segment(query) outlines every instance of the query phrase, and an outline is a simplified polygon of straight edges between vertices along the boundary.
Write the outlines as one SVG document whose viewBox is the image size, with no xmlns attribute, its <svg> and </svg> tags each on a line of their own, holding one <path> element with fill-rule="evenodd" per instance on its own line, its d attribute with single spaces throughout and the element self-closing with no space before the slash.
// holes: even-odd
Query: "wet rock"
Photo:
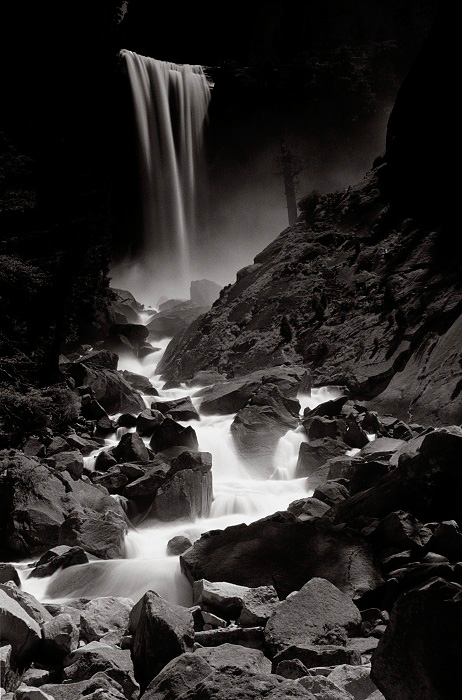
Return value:
<svg viewBox="0 0 462 700">
<path fill-rule="evenodd" d="M 136 430 L 139 435 L 148 437 L 152 435 L 156 426 L 161 424 L 164 419 L 164 415 L 158 410 L 146 409 L 140 413 L 136 420 Z"/>
<path fill-rule="evenodd" d="M 318 469 L 326 464 L 331 458 L 345 454 L 347 447 L 340 439 L 325 438 L 316 440 L 301 444 L 296 469 L 296 478 L 307 477 L 311 477 Z M 326 474 L 326 481 L 328 469 L 327 467 Z"/>
<path fill-rule="evenodd" d="M 205 388 L 195 393 L 195 397 L 201 399 L 200 408 L 201 413 L 205 415 L 226 415 L 237 412 L 246 405 L 262 383 L 270 383 L 277 386 L 284 395 L 296 390 L 303 372 L 302 368 L 275 367 L 264 370 L 260 370 L 235 380 L 229 381 Z"/>
<path fill-rule="evenodd" d="M 195 419 L 199 421 L 199 416 L 189 396 L 178 399 L 166 401 L 155 401 L 151 404 L 151 408 L 161 413 L 165 416 L 170 415 L 171 418 L 176 421 L 186 421 Z"/>
<path fill-rule="evenodd" d="M 227 627 L 200 631 L 195 632 L 195 642 L 204 647 L 214 647 L 225 644 L 234 644 L 255 649 L 263 650 L 265 645 L 264 634 L 264 627 L 249 627 L 243 628 L 235 625 L 231 625 Z"/>
<path fill-rule="evenodd" d="M 171 556 L 178 556 L 184 553 L 188 549 L 192 546 L 191 542 L 187 537 L 181 536 L 176 536 L 168 541 L 167 546 L 167 554 Z"/>
<path fill-rule="evenodd" d="M 117 420 L 117 426 L 131 428 L 136 426 L 137 417 L 129 413 L 122 413 Z"/>
<path fill-rule="evenodd" d="M 307 519 L 313 517 L 321 517 L 331 508 L 328 504 L 316 498 L 310 497 L 309 498 L 301 499 L 294 501 L 290 504 L 287 510 L 301 520 Z"/>
<path fill-rule="evenodd" d="M 154 430 L 150 442 L 150 447 L 154 453 L 158 453 L 173 447 L 182 446 L 194 451 L 198 451 L 198 443 L 195 431 L 191 426 L 184 427 L 172 419 L 167 417 L 160 425 L 154 426 Z"/>
<path fill-rule="evenodd" d="M 127 700 L 134 700 L 138 695 L 139 686 L 135 680 L 133 672 L 133 666 L 129 650 L 123 650 L 111 647 L 99 642 L 92 642 L 67 655 L 63 661 L 64 671 L 64 681 L 81 681 L 91 679 L 95 673 L 103 671 L 120 685 Z"/>
<path fill-rule="evenodd" d="M 434 698 L 449 698 L 454 696 L 454 679 L 451 672 L 462 662 L 461 611 L 459 602 L 453 599 L 458 589 L 447 584 L 439 587 L 426 587 L 406 593 L 399 598 L 392 611 L 389 624 L 372 658 L 371 678 L 388 700 L 410 700 L 418 697 L 421 700 L 434 700 Z"/>
<path fill-rule="evenodd" d="M 306 676 L 310 675 L 310 671 L 300 660 L 296 659 L 288 659 L 280 662 L 275 669 L 274 673 L 288 679 L 292 679 L 294 680 Z"/>
<path fill-rule="evenodd" d="M 15 700 L 54 700 L 52 696 L 46 693 L 41 689 L 33 687 L 29 687 L 24 685 L 20 685 L 16 691 L 14 695 Z"/>
<path fill-rule="evenodd" d="M 343 484 L 333 481 L 328 481 L 325 485 L 317 487 L 314 492 L 313 498 L 326 503 L 329 507 L 333 506 L 349 497 L 349 491 Z"/>
<path fill-rule="evenodd" d="M 382 582 L 374 563 L 371 550 L 363 539 L 333 528 L 328 521 L 314 520 L 302 522 L 289 513 L 279 513 L 248 525 L 243 524 L 220 531 L 213 531 L 202 537 L 186 552 L 181 557 L 182 567 L 190 581 L 205 579 L 209 581 L 226 581 L 244 586 L 253 587 L 272 585 L 281 598 L 300 588 L 312 577 L 324 577 L 353 598 L 374 588 Z"/>
<path fill-rule="evenodd" d="M 265 639 L 268 648 L 274 656 L 287 647 L 302 644 L 322 645 L 337 644 L 341 646 L 345 644 L 346 636 L 352 636 L 359 631 L 361 623 L 361 614 L 350 598 L 328 581 L 320 578 L 313 578 L 298 591 L 282 602 L 270 618 L 265 629 Z"/>
<path fill-rule="evenodd" d="M 20 579 L 18 573 L 16 569 L 12 564 L 4 563 L 0 563 L 0 582 L 1 584 L 5 583 L 9 581 L 13 581 L 19 588 L 21 584 Z"/>
<path fill-rule="evenodd" d="M 347 425 L 346 430 L 343 435 L 343 440 L 350 448 L 364 448 L 369 442 L 367 434 L 363 428 L 358 423 L 355 417 L 351 417 L 347 419 Z"/>
<path fill-rule="evenodd" d="M 141 437 L 136 433 L 126 433 L 121 439 L 119 443 L 112 451 L 114 458 L 119 462 L 145 462 L 149 460 L 149 453 Z"/>
<path fill-rule="evenodd" d="M 82 637 L 89 642 L 94 641 L 98 641 L 110 631 L 122 631 L 128 628 L 129 616 L 134 604 L 131 599 L 111 596 L 94 598 L 80 608 L 80 624 Z"/>
<path fill-rule="evenodd" d="M 204 609 L 224 617 L 228 620 L 237 620 L 242 627 L 252 627 L 264 625 L 280 604 L 277 594 L 273 586 L 266 586 L 251 588 L 225 582 L 212 582 L 205 580 L 195 581 L 193 588 L 194 603 L 199 605 Z"/>
<path fill-rule="evenodd" d="M 340 687 L 328 678 L 321 675 L 313 676 L 309 675 L 299 680 L 299 684 L 304 688 L 314 695 L 314 697 L 320 700 L 355 700 L 351 694 L 341 687 Z"/>
<path fill-rule="evenodd" d="M 119 464 L 113 454 L 113 449 L 109 449 L 101 452 L 97 456 L 95 462 L 95 470 L 104 472 L 113 466 Z"/>
<path fill-rule="evenodd" d="M 80 546 L 86 551 L 102 559 L 123 558 L 125 554 L 125 536 L 127 529 L 125 518 L 115 512 L 109 510 L 104 513 L 90 511 L 82 512 L 75 510 L 68 515 L 59 530 L 59 540 L 63 543 L 73 546 Z"/>
<path fill-rule="evenodd" d="M 92 475 L 92 482 L 97 485 L 100 485 L 106 488 L 110 494 L 121 493 L 124 487 L 129 481 L 126 475 L 123 474 L 119 466 L 111 466 L 105 473 Z"/>
<path fill-rule="evenodd" d="M 213 698 L 213 700 L 230 700 L 230 698 L 239 698 L 239 700 L 258 700 L 263 697 L 268 700 L 314 700 L 314 696 L 294 681 L 285 679 L 279 676 L 267 674 L 251 673 L 233 666 L 220 669 L 210 674 L 184 694 L 183 700 L 204 700 Z"/>
<path fill-rule="evenodd" d="M 214 670 L 218 670 L 227 666 L 234 666 L 253 673 L 271 673 L 271 663 L 264 655 L 262 651 L 234 644 L 225 643 L 218 646 L 198 648 L 195 652 L 195 656 L 198 656 L 208 663 Z"/>
<path fill-rule="evenodd" d="M 107 413 L 100 403 L 93 398 L 92 398 L 90 394 L 83 394 L 81 401 L 81 408 L 82 416 L 88 420 L 93 420 L 97 421 L 107 419 L 109 418 Z"/>
<path fill-rule="evenodd" d="M 79 630 L 69 614 L 60 614 L 44 624 L 42 628 L 42 633 L 44 644 L 44 652 L 49 660 L 59 661 L 77 648 L 79 640 Z"/>
<path fill-rule="evenodd" d="M 91 439 L 87 437 L 83 437 L 75 433 L 71 433 L 66 436 L 67 442 L 71 448 L 78 450 L 84 455 L 89 455 L 93 451 L 104 445 L 104 441 L 100 438 L 95 439 Z"/>
<path fill-rule="evenodd" d="M 213 497 L 211 463 L 211 456 L 207 453 L 195 453 L 201 456 L 197 459 L 192 458 L 192 453 L 182 453 L 190 456 L 183 459 L 172 460 L 171 470 L 174 474 L 168 473 L 168 478 L 157 490 L 153 506 L 153 512 L 157 518 L 163 521 L 170 521 L 183 518 L 194 520 L 200 517 L 204 518 L 209 517 Z M 181 470 L 182 465 L 187 467 Z M 203 456 L 209 455 L 209 459 Z"/>
<path fill-rule="evenodd" d="M 259 472 L 273 470 L 272 459 L 278 440 L 290 430 L 298 427 L 300 406 L 298 402 L 285 397 L 276 385 L 264 384 L 257 389 L 246 406 L 238 411 L 231 426 L 231 431 L 237 451 L 246 461 L 258 468 Z"/>
<path fill-rule="evenodd" d="M 145 468 L 139 465 L 128 463 L 123 463 L 118 465 L 119 471 L 125 476 L 126 476 L 128 481 L 131 482 L 142 477 L 146 472 Z"/>
<path fill-rule="evenodd" d="M 133 647 L 132 652 L 136 675 L 143 690 L 169 661 L 192 648 L 194 637 L 193 617 L 190 610 L 177 605 L 170 604 L 152 591 L 148 591 L 138 602 L 131 611 L 129 618 L 129 631 L 134 634 Z"/>
<path fill-rule="evenodd" d="M 80 547 L 70 547 L 66 545 L 61 545 L 48 550 L 37 562 L 34 568 L 29 575 L 29 578 L 36 577 L 42 578 L 50 576 L 59 569 L 64 569 L 75 565 L 88 563 L 88 558 L 86 552 Z"/>
<path fill-rule="evenodd" d="M 328 679 L 334 683 L 347 691 L 353 696 L 354 700 L 366 700 L 373 693 L 378 690 L 370 677 L 370 666 L 351 666 L 343 664 L 337 667 L 329 674 Z"/>
<path fill-rule="evenodd" d="M 142 499 L 149 498 L 152 502 L 152 498 L 156 493 L 158 489 L 165 481 L 171 465 L 162 461 L 158 461 L 147 468 L 143 475 L 125 486 L 123 490 L 123 495 L 130 499 Z"/>
<path fill-rule="evenodd" d="M 321 439 L 328 437 L 334 439 L 341 436 L 343 426 L 341 426 L 339 420 L 326 418 L 321 416 L 313 416 L 304 420 L 303 423 L 304 428 L 310 442 L 311 441 Z"/>
<path fill-rule="evenodd" d="M 133 348 L 138 348 L 145 342 L 149 335 L 149 331 L 147 327 L 141 324 L 135 323 L 119 323 L 110 327 L 108 341 L 110 342 L 111 338 L 115 338 L 122 336 L 127 339 Z"/>
<path fill-rule="evenodd" d="M 96 434 L 99 436 L 107 436 L 115 432 L 117 428 L 117 424 L 108 417 L 110 416 L 104 416 L 97 420 L 96 427 Z"/>
<path fill-rule="evenodd" d="M 143 700 L 173 700 L 197 685 L 202 680 L 212 672 L 212 667 L 199 654 L 187 652 L 171 660 L 156 676 L 149 684 L 143 696 Z"/>
<path fill-rule="evenodd" d="M 348 396 L 344 395 L 336 399 L 332 399 L 322 403 L 313 409 L 305 409 L 304 416 L 308 418 L 315 416 L 320 416 L 332 419 L 340 415 L 344 405 L 348 400 Z"/>
<path fill-rule="evenodd" d="M 59 471 L 66 471 L 70 473 L 73 478 L 77 479 L 82 476 L 84 466 L 83 457 L 79 451 L 75 450 L 75 451 L 62 452 L 46 459 L 48 464 Z"/>
<path fill-rule="evenodd" d="M 0 590 L 0 627 L 2 640 L 11 646 L 15 658 L 19 664 L 26 663 L 29 661 L 41 642 L 41 631 L 39 626 L 35 620 L 30 617 L 17 601 L 6 594 L 4 590 Z"/>
</svg>

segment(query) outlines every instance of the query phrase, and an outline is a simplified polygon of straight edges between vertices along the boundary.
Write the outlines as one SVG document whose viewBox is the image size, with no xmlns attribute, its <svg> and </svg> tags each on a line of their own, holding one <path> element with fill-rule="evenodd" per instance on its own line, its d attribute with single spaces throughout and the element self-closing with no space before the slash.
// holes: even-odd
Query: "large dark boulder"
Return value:
<svg viewBox="0 0 462 700">
<path fill-rule="evenodd" d="M 161 424 L 154 426 L 150 443 L 150 448 L 156 453 L 164 451 L 172 447 L 185 447 L 197 451 L 198 445 L 196 434 L 193 428 L 189 426 L 185 427 L 181 425 L 172 419 L 167 417 Z"/>
<path fill-rule="evenodd" d="M 383 477 L 375 486 L 348 499 L 336 507 L 336 522 L 348 522 L 363 515 L 381 518 L 397 510 L 409 512 L 422 522 L 453 519 L 460 523 L 462 516 L 462 474 L 460 467 L 462 456 L 462 430 L 456 426 L 446 429 L 435 430 L 424 437 L 417 452 L 412 449 L 409 454 L 404 451 L 399 458 L 398 466 Z"/>
<path fill-rule="evenodd" d="M 149 453 L 144 443 L 139 434 L 135 432 L 136 433 L 127 433 L 123 435 L 119 443 L 112 451 L 112 455 L 119 463 L 128 462 L 145 462 L 149 460 Z"/>
<path fill-rule="evenodd" d="M 124 558 L 125 554 L 125 537 L 127 530 L 126 519 L 119 514 L 109 510 L 104 513 L 99 513 L 92 511 L 82 511 L 76 510 L 70 512 L 62 524 L 59 531 L 59 543 L 82 547 L 89 553 L 102 559 Z"/>
<path fill-rule="evenodd" d="M 389 624 L 372 658 L 372 679 L 388 700 L 444 700 L 458 696 L 454 681 L 453 672 L 462 662 L 462 604 L 458 587 L 449 584 L 443 580 L 434 580 L 432 584 L 406 593 L 399 598 L 392 611 Z"/>
<path fill-rule="evenodd" d="M 88 563 L 88 557 L 84 550 L 80 547 L 70 547 L 66 545 L 61 545 L 48 550 L 37 562 L 34 568 L 29 575 L 29 578 L 36 577 L 41 578 L 50 576 L 59 569 L 67 568 L 71 566 Z"/>
<path fill-rule="evenodd" d="M 123 377 L 117 370 L 117 366 L 109 368 L 103 364 L 91 363 L 83 357 L 82 361 L 70 363 L 65 366 L 66 373 L 73 378 L 78 386 L 84 386 L 91 389 L 94 399 L 110 414 L 128 412 L 138 412 L 144 408 L 144 403 L 141 396 Z M 105 356 L 118 358 L 112 353 L 105 353 Z"/>
<path fill-rule="evenodd" d="M 161 670 L 149 684 L 143 696 L 143 700 L 173 700 L 197 685 L 202 680 L 214 670 L 200 654 L 187 652 L 173 659 Z"/>
<path fill-rule="evenodd" d="M 153 505 L 152 512 L 159 520 L 168 522 L 179 519 L 185 519 L 192 520 L 209 517 L 213 497 L 212 484 L 211 462 L 203 468 L 179 470 L 157 489 Z"/>
<path fill-rule="evenodd" d="M 279 596 L 284 597 L 294 590 L 298 590 L 313 577 L 325 578 L 353 598 L 376 587 L 382 580 L 373 562 L 371 550 L 364 540 L 333 528 L 330 523 L 318 520 L 301 522 L 289 513 L 279 513 L 248 525 L 239 525 L 208 533 L 200 538 L 180 559 L 184 571 L 190 580 L 226 581 L 254 588 L 260 586 L 274 586 Z"/>
<path fill-rule="evenodd" d="M 140 413 L 136 419 L 136 430 L 139 435 L 149 437 L 153 434 L 155 427 L 163 422 L 165 416 L 160 411 L 147 408 Z"/>
<path fill-rule="evenodd" d="M 290 646 L 299 644 L 326 645 L 336 644 L 342 647 L 346 642 L 346 637 L 359 633 L 361 622 L 361 616 L 358 609 L 347 595 L 342 592 L 327 580 L 319 578 L 313 578 L 299 590 L 280 604 L 270 618 L 265 629 L 265 637 L 268 650 L 273 656 Z"/>
<path fill-rule="evenodd" d="M 135 700 L 138 696 L 139 687 L 134 677 L 133 668 L 130 651 L 106 645 L 102 642 L 91 642 L 67 655 L 63 662 L 64 669 L 63 673 L 65 682 L 77 682 L 91 679 L 97 672 L 104 672 L 122 687 L 126 700 Z"/>
<path fill-rule="evenodd" d="M 140 393 L 152 396 L 157 396 L 158 392 L 153 386 L 148 378 L 143 375 L 131 372 L 127 370 L 123 370 L 121 373 L 122 376 L 135 390 L 140 392 Z"/>
<path fill-rule="evenodd" d="M 12 646 L 14 656 L 19 664 L 30 662 L 32 656 L 37 649 L 41 641 L 41 630 L 39 625 L 19 604 L 19 603 L 8 595 L 2 590 L 0 590 L 0 615 L 1 635 L 2 641 Z"/>
<path fill-rule="evenodd" d="M 150 682 L 166 665 L 169 661 L 183 653 L 191 650 L 193 644 L 194 634 L 193 620 L 191 611 L 181 606 L 171 604 L 159 596 L 153 591 L 148 591 L 138 602 L 131 611 L 129 621 L 129 630 L 134 636 L 132 651 L 136 677 L 143 691 Z"/>
<path fill-rule="evenodd" d="M 272 459 L 278 440 L 288 431 L 298 427 L 300 406 L 298 401 L 285 397 L 276 385 L 264 384 L 259 387 L 252 396 L 246 406 L 238 411 L 231 426 L 231 431 L 235 445 L 239 454 L 248 462 L 260 470 L 272 471 Z"/>
<path fill-rule="evenodd" d="M 317 476 L 312 482 L 309 479 L 308 484 L 313 483 L 313 487 L 326 480 L 329 472 L 328 460 L 345 454 L 348 448 L 342 440 L 338 438 L 325 437 L 307 442 L 300 445 L 299 455 L 296 468 L 296 477 L 300 478 L 305 476 L 310 477 Z M 324 475 L 320 478 L 318 470 L 325 466 Z"/>
<path fill-rule="evenodd" d="M 105 700 L 126 700 L 126 696 L 123 689 L 119 683 L 105 671 L 97 671 L 91 678 L 81 681 L 66 683 L 48 683 L 43 685 L 40 689 L 56 700 L 80 700 L 88 697 L 92 699 Z"/>
<path fill-rule="evenodd" d="M 161 412 L 164 415 L 170 415 L 171 418 L 177 421 L 186 421 L 194 419 L 199 420 L 199 416 L 189 396 L 183 398 L 166 401 L 155 401 L 151 403 L 151 408 Z"/>
</svg>

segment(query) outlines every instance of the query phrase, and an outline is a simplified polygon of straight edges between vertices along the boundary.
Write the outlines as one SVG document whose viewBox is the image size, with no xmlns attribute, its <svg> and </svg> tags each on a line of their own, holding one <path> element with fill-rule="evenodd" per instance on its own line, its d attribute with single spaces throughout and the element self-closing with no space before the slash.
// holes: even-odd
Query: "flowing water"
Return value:
<svg viewBox="0 0 462 700">
<path fill-rule="evenodd" d="M 162 292 L 173 296 L 173 281 L 176 293 L 183 293 L 189 288 L 191 259 L 191 252 L 195 247 L 196 207 L 201 172 L 203 172 L 203 131 L 210 99 L 210 88 L 201 65 L 180 65 L 143 56 L 124 49 L 121 53 L 126 65 L 133 98 L 139 153 L 140 183 L 143 197 L 143 246 L 141 259 L 146 261 L 146 269 L 137 269 L 137 275 L 143 276 L 143 286 L 152 287 L 154 279 Z M 143 296 L 132 278 L 135 269 L 131 261 L 128 270 L 122 267 L 111 272 L 117 281 L 116 286 L 133 289 L 139 298 Z"/>
<path fill-rule="evenodd" d="M 62 600 L 67 598 L 115 595 L 139 599 L 147 589 L 152 589 L 172 602 L 187 605 L 192 604 L 191 587 L 180 569 L 178 557 L 165 554 L 168 540 L 177 535 L 184 535 L 194 542 L 202 533 L 240 523 L 248 523 L 287 508 L 291 501 L 310 495 L 306 479 L 294 479 L 300 444 L 306 439 L 302 427 L 290 431 L 279 440 L 274 451 L 271 478 L 257 479 L 249 473 L 244 460 L 236 453 L 230 428 L 235 415 L 201 415 L 200 419 L 181 423 L 194 426 L 201 451 L 212 453 L 213 499 L 210 517 L 192 522 L 183 521 L 169 523 L 145 522 L 139 527 L 130 529 L 126 537 L 126 559 L 106 561 L 95 560 L 86 565 L 75 566 L 58 572 L 46 579 L 27 578 L 29 571 L 25 565 L 20 572 L 24 589 L 43 600 Z M 192 400 L 200 414 L 200 400 L 194 398 L 195 387 L 182 386 L 176 389 L 162 390 L 163 382 L 154 370 L 168 343 L 168 338 L 152 344 L 161 349 L 141 360 L 129 355 L 121 357 L 119 367 L 147 376 L 158 390 L 160 401 L 192 395 Z M 302 409 L 307 406 L 311 408 L 336 395 L 335 391 L 326 389 L 314 389 L 311 396 L 299 396 Z M 87 467 L 92 470 L 97 453 L 116 445 L 127 429 L 123 428 L 105 441 L 105 446 L 84 459 Z M 146 322 L 148 314 L 144 313 L 139 320 Z M 153 397 L 145 397 L 148 406 Z"/>
</svg>

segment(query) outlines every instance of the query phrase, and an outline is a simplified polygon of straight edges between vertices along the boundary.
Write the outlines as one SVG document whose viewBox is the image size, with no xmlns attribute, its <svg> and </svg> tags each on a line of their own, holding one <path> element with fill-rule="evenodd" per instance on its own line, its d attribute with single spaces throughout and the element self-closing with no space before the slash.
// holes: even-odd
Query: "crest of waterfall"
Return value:
<svg viewBox="0 0 462 700">
<path fill-rule="evenodd" d="M 202 166 L 203 148 L 203 131 L 210 99 L 210 89 L 202 67 L 195 65 L 179 65 L 139 55 L 124 49 L 122 55 L 126 63 L 133 97 L 138 138 L 140 171 L 143 199 L 143 256 L 146 266 L 150 266 L 150 277 L 155 276 L 164 289 L 169 289 L 174 278 L 188 288 L 191 277 L 191 250 L 194 240 L 196 221 L 196 207 L 198 174 Z"/>
</svg>

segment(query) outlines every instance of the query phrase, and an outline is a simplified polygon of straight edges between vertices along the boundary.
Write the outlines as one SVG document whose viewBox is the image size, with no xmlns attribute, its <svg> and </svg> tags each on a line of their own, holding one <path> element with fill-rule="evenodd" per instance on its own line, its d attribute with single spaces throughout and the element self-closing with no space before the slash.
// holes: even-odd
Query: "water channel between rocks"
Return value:
<svg viewBox="0 0 462 700">
<path fill-rule="evenodd" d="M 212 453 L 213 499 L 210 517 L 193 521 L 178 521 L 166 523 L 151 520 L 129 530 L 126 536 L 126 558 L 117 560 L 99 560 L 58 571 L 48 578 L 27 578 L 30 570 L 25 563 L 20 568 L 23 589 L 43 601 L 58 600 L 80 597 L 118 596 L 132 598 L 135 602 L 148 590 L 153 590 L 171 602 L 188 606 L 192 604 L 191 586 L 180 569 L 179 556 L 167 556 L 167 543 L 173 536 L 184 535 L 194 542 L 202 533 L 242 523 L 249 523 L 286 508 L 294 500 L 311 495 L 306 478 L 294 479 L 300 444 L 307 440 L 302 427 L 287 432 L 278 442 L 272 458 L 272 474 L 270 479 L 255 479 L 235 450 L 230 429 L 234 419 L 233 415 L 200 415 L 200 420 L 178 421 L 183 425 L 191 425 L 196 432 L 200 450 Z M 193 395 L 199 387 L 182 387 L 166 390 L 162 389 L 164 382 L 154 371 L 171 339 L 152 342 L 158 350 L 142 360 L 132 356 L 120 357 L 119 368 L 147 376 L 159 393 L 158 400 L 168 400 L 191 396 L 196 409 L 200 413 L 200 400 Z M 305 407 L 313 408 L 324 401 L 338 396 L 332 388 L 313 389 L 311 396 L 298 395 L 302 412 Z M 117 444 L 126 428 L 119 428 L 117 434 L 105 441 L 106 445 L 85 458 L 86 467 L 92 469 L 98 453 Z M 149 320 L 150 312 L 142 312 L 138 321 L 145 325 Z M 150 406 L 152 397 L 145 396 L 146 405 Z"/>
</svg>

